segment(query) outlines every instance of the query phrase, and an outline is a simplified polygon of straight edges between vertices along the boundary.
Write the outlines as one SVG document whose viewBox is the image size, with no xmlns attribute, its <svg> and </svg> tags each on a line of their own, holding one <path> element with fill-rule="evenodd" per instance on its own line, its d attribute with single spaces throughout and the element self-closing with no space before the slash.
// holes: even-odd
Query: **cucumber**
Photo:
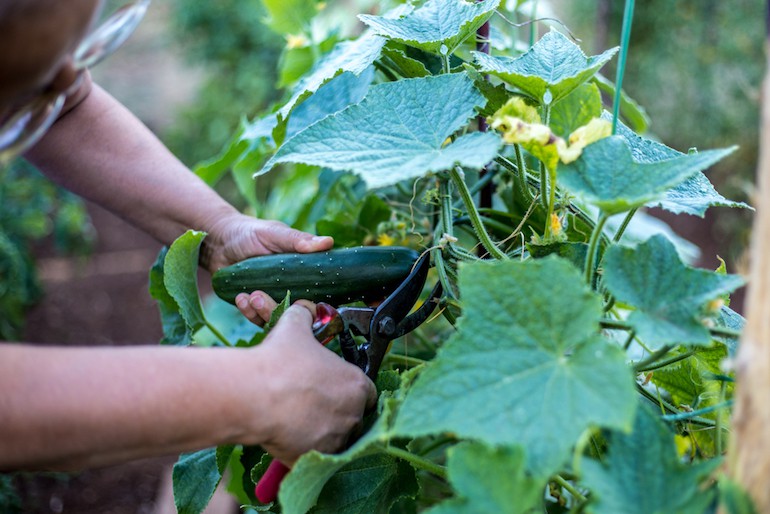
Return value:
<svg viewBox="0 0 770 514">
<path fill-rule="evenodd" d="M 304 254 L 276 254 L 250 258 L 217 271 L 212 276 L 213 291 L 225 301 L 233 303 L 239 293 L 250 293 L 256 290 L 262 290 L 277 301 L 281 301 L 289 290 L 292 300 L 302 299 L 339 305 L 359 301 L 370 302 L 384 299 L 397 288 L 410 272 L 419 255 L 415 250 L 404 247 L 371 246 L 339 249 L 323 252 Z"/>
</svg>

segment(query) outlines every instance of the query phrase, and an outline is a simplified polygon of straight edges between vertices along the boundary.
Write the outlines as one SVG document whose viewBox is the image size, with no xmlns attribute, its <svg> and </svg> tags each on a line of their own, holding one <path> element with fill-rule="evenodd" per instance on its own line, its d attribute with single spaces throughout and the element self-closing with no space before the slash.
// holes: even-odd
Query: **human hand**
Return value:
<svg viewBox="0 0 770 514">
<path fill-rule="evenodd" d="M 235 301 L 236 306 L 243 315 L 253 323 L 261 327 L 270 320 L 272 313 L 278 304 L 268 295 L 261 291 L 255 291 L 250 294 L 241 293 L 236 296 Z M 302 306 L 311 303 L 302 301 Z"/>
<path fill-rule="evenodd" d="M 377 395 L 375 386 L 362 371 L 319 344 L 313 335 L 311 327 L 315 314 L 315 305 L 305 301 L 300 301 L 288 308 L 264 342 L 253 350 L 258 353 L 264 370 L 270 374 L 267 390 L 260 393 L 270 397 L 270 429 L 259 444 L 280 461 L 289 466 L 301 455 L 313 449 L 325 452 L 335 452 L 344 448 L 351 434 L 359 430 L 365 409 L 376 405 Z M 267 413 L 259 411 L 258 416 L 264 418 Z"/>
<path fill-rule="evenodd" d="M 294 229 L 279 221 L 264 220 L 238 213 L 230 213 L 212 223 L 207 230 L 208 234 L 202 245 L 200 261 L 202 266 L 212 272 L 250 257 L 278 253 L 308 253 L 329 250 L 333 245 L 333 239 L 328 236 L 317 236 Z"/>
</svg>

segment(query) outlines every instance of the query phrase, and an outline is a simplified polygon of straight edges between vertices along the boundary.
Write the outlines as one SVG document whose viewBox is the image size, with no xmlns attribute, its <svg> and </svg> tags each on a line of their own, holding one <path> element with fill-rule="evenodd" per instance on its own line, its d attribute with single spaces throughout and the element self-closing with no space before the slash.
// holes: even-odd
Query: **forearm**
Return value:
<svg viewBox="0 0 770 514">
<path fill-rule="evenodd" d="M 105 207 L 153 236 L 164 244 L 168 244 L 189 228 L 207 231 L 222 218 L 236 213 L 235 209 L 192 173 L 136 118 L 123 106 L 95 84 L 90 94 L 76 107 L 56 122 L 49 132 L 26 156 L 42 171 L 61 185 Z"/>
<path fill-rule="evenodd" d="M 0 343 L 0 469 L 37 469 L 70 470 L 111 464 L 144 457 L 166 455 L 229 443 L 256 443 L 264 440 L 266 431 L 254 426 L 244 428 L 249 417 L 237 393 L 245 385 L 268 390 L 259 380 L 265 380 L 267 370 L 261 370 L 253 352 L 244 350 L 162 347 L 86 348 L 37 347 Z M 249 400 L 257 406 L 268 399 L 256 397 Z M 244 364 L 249 364 L 248 377 L 240 372 Z"/>
</svg>

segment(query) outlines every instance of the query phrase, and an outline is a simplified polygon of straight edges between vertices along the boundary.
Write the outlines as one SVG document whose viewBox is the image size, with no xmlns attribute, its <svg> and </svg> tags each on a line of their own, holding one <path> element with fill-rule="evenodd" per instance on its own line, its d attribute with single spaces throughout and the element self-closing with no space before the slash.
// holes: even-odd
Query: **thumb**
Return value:
<svg viewBox="0 0 770 514">
<path fill-rule="evenodd" d="M 315 306 L 311 302 L 301 301 L 297 301 L 283 313 L 275 326 L 270 333 L 272 339 L 281 339 L 284 334 L 290 331 L 296 332 L 298 331 L 305 332 L 312 337 L 312 326 L 315 315 Z"/>
</svg>

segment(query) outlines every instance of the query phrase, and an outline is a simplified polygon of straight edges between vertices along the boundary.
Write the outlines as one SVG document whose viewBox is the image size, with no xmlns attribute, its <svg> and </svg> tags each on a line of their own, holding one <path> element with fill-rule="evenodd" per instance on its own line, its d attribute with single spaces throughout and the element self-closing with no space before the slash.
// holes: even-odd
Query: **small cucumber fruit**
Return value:
<svg viewBox="0 0 770 514">
<path fill-rule="evenodd" d="M 250 258 L 215 272 L 212 278 L 213 291 L 223 300 L 233 303 L 240 292 L 250 293 L 256 290 L 262 290 L 277 301 L 281 301 L 290 290 L 292 300 L 302 299 L 339 305 L 359 301 L 370 302 L 384 299 L 407 277 L 419 255 L 415 250 L 405 247 L 371 246 L 339 249 L 324 252 L 301 254 L 275 254 Z"/>
</svg>

